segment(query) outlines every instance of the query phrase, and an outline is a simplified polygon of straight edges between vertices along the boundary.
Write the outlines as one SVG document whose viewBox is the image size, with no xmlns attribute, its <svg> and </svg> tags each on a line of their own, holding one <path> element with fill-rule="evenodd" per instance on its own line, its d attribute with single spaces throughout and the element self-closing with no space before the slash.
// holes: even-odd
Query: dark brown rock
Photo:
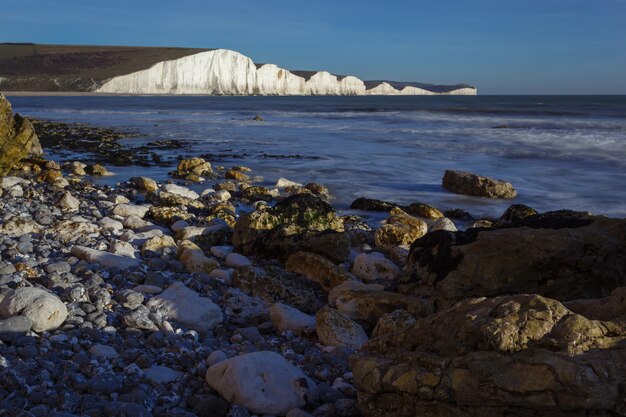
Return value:
<svg viewBox="0 0 626 417">
<path fill-rule="evenodd" d="M 233 274 L 233 285 L 249 295 L 260 298 L 269 303 L 280 302 L 294 307 L 306 313 L 312 313 L 317 311 L 322 305 L 313 288 L 294 274 L 290 274 L 283 270 L 275 267 L 268 267 L 264 268 L 251 266 L 245 266 L 236 269 Z"/>
<path fill-rule="evenodd" d="M 608 296 L 613 289 L 626 285 L 626 220 L 597 217 L 584 217 L 581 213 L 559 212 L 525 218 L 509 226 L 498 227 L 491 229 L 470 229 L 464 232 L 435 231 L 413 242 L 408 260 L 407 269 L 414 284 L 412 292 L 435 295 L 440 306 L 445 306 L 462 299 L 475 296 L 493 296 L 516 293 L 536 293 L 563 301 L 587 298 L 598 298 Z"/>
<path fill-rule="evenodd" d="M 455 193 L 481 197 L 511 199 L 515 198 L 517 194 L 511 183 L 501 180 L 497 180 L 467 172 L 461 171 L 446 170 L 442 182 L 443 188 L 447 190 Z"/>
<path fill-rule="evenodd" d="M 518 295 L 484 299 L 468 299 L 434 315 L 420 319 L 410 328 L 401 325 L 398 331 L 373 339 L 362 348 L 364 354 L 352 357 L 351 363 L 361 409 L 366 416 L 495 416 L 548 416 L 593 415 L 606 416 L 619 415 L 624 410 L 626 389 L 626 323 L 594 321 L 573 313 L 557 301 L 534 295 Z"/>
</svg>

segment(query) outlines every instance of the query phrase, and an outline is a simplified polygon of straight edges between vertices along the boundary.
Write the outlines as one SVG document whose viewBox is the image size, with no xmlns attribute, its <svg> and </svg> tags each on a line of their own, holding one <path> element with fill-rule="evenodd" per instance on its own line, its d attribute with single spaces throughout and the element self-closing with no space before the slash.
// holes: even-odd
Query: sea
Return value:
<svg viewBox="0 0 626 417">
<path fill-rule="evenodd" d="M 360 196 L 402 203 L 423 202 L 443 210 L 461 207 L 477 218 L 498 218 L 512 203 L 524 203 L 540 211 L 564 209 L 581 210 L 614 217 L 626 217 L 626 96 L 474 96 L 298 97 L 135 96 L 9 96 L 15 111 L 34 118 L 120 128 L 136 134 L 122 141 L 131 146 L 172 139 L 186 141 L 187 147 L 164 152 L 162 157 L 171 164 L 165 167 L 109 167 L 116 175 L 98 181 L 112 185 L 139 174 L 161 181 L 166 181 L 178 157 L 205 156 L 215 166 L 243 165 L 252 168 L 260 185 L 272 186 L 281 177 L 301 183 L 318 182 L 327 186 L 335 197 L 333 206 L 348 214 L 351 202 Z M 519 196 L 511 201 L 472 197 L 450 193 L 440 186 L 446 169 L 462 170 L 512 182 Z M 212 186 L 210 182 L 192 187 L 201 190 Z M 59 155 L 48 154 L 49 159 L 67 159 Z M 259 114 L 264 121 L 253 121 Z M 75 155 L 87 160 L 89 155 Z"/>
</svg>

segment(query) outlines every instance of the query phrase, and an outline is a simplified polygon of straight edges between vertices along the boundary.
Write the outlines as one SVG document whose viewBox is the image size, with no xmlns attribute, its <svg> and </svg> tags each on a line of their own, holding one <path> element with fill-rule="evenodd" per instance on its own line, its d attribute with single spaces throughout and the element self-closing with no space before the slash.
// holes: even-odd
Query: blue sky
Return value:
<svg viewBox="0 0 626 417">
<path fill-rule="evenodd" d="M 234 49 L 248 55 L 257 62 L 272 62 L 291 69 L 324 69 L 341 74 L 352 74 L 364 79 L 385 79 L 439 83 L 466 82 L 477 86 L 481 94 L 589 94 L 626 93 L 626 0 L 455 0 L 419 1 L 321 0 L 304 2 L 276 0 L 222 0 L 124 0 L 0 0 L 0 41 L 11 42 L 205 47 Z"/>
</svg>

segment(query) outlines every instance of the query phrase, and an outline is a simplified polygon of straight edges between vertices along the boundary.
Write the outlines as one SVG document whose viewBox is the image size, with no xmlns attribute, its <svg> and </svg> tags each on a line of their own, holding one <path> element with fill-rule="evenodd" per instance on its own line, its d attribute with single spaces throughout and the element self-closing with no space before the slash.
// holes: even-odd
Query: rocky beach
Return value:
<svg viewBox="0 0 626 417">
<path fill-rule="evenodd" d="M 626 416 L 626 220 L 555 207 L 542 213 L 521 202 L 513 183 L 455 170 L 441 172 L 443 188 L 449 192 L 511 202 L 501 217 L 479 217 L 460 209 L 441 210 L 426 202 L 400 203 L 363 197 L 352 202 L 351 209 L 384 216 L 382 224 L 336 210 L 330 190 L 314 178 L 301 184 L 282 177 L 272 188 L 254 182 L 259 173 L 244 166 L 219 166 L 206 157 L 179 158 L 165 182 L 144 176 L 115 177 L 116 185 L 97 184 L 97 179 L 114 174 L 116 165 L 170 166 L 153 151 L 160 147 L 175 151 L 182 141 L 161 142 L 145 147 L 125 147 L 119 140 L 134 132 L 43 121 L 31 122 L 14 114 L 8 101 L 0 95 L 0 416 L 178 417 L 316 416 L 333 417 L 421 416 L 454 417 Z M 44 159 L 46 148 L 65 155 L 63 162 Z"/>
</svg>

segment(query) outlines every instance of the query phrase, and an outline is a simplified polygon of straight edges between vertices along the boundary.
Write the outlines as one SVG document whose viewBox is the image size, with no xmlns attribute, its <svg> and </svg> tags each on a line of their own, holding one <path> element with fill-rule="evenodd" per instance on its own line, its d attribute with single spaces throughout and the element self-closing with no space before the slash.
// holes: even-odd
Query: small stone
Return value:
<svg viewBox="0 0 626 417">
<path fill-rule="evenodd" d="M 116 231 L 120 231 L 124 228 L 123 224 L 119 221 L 111 218 L 109 217 L 104 217 L 98 221 L 99 226 L 104 229 Z"/>
<path fill-rule="evenodd" d="M 181 261 L 184 266 L 186 271 L 190 273 L 201 272 L 209 273 L 214 269 L 219 268 L 219 264 L 216 260 L 206 257 L 200 247 L 188 240 L 179 241 L 178 256 L 178 260 Z"/>
<path fill-rule="evenodd" d="M 129 182 L 136 186 L 140 190 L 142 190 L 150 192 L 154 192 L 158 190 L 158 185 L 155 181 L 147 177 L 134 177 L 129 180 Z"/>
<path fill-rule="evenodd" d="M 194 200 L 200 198 L 199 194 L 185 187 L 180 186 L 175 184 L 166 184 L 163 186 L 163 190 L 169 193 L 175 194 L 184 197 L 189 198 Z"/>
<path fill-rule="evenodd" d="M 33 249 L 33 244 L 30 242 L 20 242 L 16 247 L 19 252 L 23 254 L 25 254 L 32 253 L 34 248 Z"/>
<path fill-rule="evenodd" d="M 128 257 L 101 251 L 81 246 L 76 245 L 71 248 L 71 254 L 80 259 L 82 259 L 92 263 L 97 263 L 103 266 L 111 268 L 117 268 L 121 270 L 134 268 L 140 265 L 138 260 Z"/>
<path fill-rule="evenodd" d="M 71 267 L 69 263 L 65 261 L 60 261 L 58 262 L 46 265 L 45 269 L 47 273 L 51 274 L 55 273 L 60 274 L 67 273 L 71 271 Z"/>
<path fill-rule="evenodd" d="M 85 168 L 85 172 L 90 175 L 97 176 L 110 176 L 115 175 L 109 171 L 103 166 L 99 164 L 94 164 L 92 165 L 87 165 Z"/>
<path fill-rule="evenodd" d="M 113 347 L 105 345 L 98 344 L 93 346 L 89 349 L 89 352 L 93 357 L 101 359 L 106 359 L 110 360 L 115 358 L 119 356 L 119 354 Z"/>
<path fill-rule="evenodd" d="M 338 311 L 328 307 L 325 307 L 318 311 L 316 318 L 316 330 L 321 342 L 329 346 L 344 346 L 355 349 L 359 349 L 364 344 L 368 341 L 368 336 L 360 325 Z"/>
<path fill-rule="evenodd" d="M 179 231 L 184 229 L 185 227 L 189 227 L 190 225 L 187 221 L 183 220 L 179 220 L 175 222 L 170 226 L 170 229 L 175 233 L 179 232 Z"/>
<path fill-rule="evenodd" d="M 270 318 L 273 324 L 279 332 L 290 331 L 299 335 L 307 328 L 314 329 L 316 322 L 316 317 L 304 313 L 297 309 L 281 303 L 274 303 L 270 308 Z"/>
<path fill-rule="evenodd" d="M 123 289 L 117 293 L 117 300 L 121 303 L 123 307 L 133 310 L 137 308 L 142 304 L 144 300 L 144 296 L 140 293 L 129 289 Z"/>
<path fill-rule="evenodd" d="M 212 246 L 210 249 L 211 253 L 216 257 L 222 259 L 226 258 L 226 257 L 235 250 L 232 246 Z"/>
<path fill-rule="evenodd" d="M 174 370 L 168 367 L 156 365 L 153 365 L 147 369 L 143 369 L 144 377 L 154 384 L 162 384 L 171 382 L 176 380 L 182 377 L 185 373 L 178 371 Z"/>
<path fill-rule="evenodd" d="M 174 240 L 171 236 L 164 235 L 160 235 L 148 239 L 143 245 L 141 250 L 144 257 L 156 257 L 169 258 L 175 256 L 177 252 L 178 248 Z"/>
<path fill-rule="evenodd" d="M 88 380 L 87 385 L 88 390 L 94 393 L 111 394 L 117 391 L 121 388 L 121 384 L 114 373 L 110 372 L 105 372 L 96 375 Z"/>
<path fill-rule="evenodd" d="M 449 219 L 445 217 L 438 220 L 431 225 L 430 230 L 430 231 L 443 230 L 451 232 L 455 232 L 458 230 L 457 229 L 454 223 Z"/>
<path fill-rule="evenodd" d="M 377 252 L 370 253 L 362 253 L 356 256 L 352 269 L 352 274 L 366 282 L 369 282 L 381 280 L 389 281 L 394 279 L 401 272 L 399 267 L 381 253 Z"/>
<path fill-rule="evenodd" d="M 139 285 L 133 288 L 134 291 L 147 294 L 158 294 L 162 292 L 163 291 L 162 287 L 154 285 L 150 285 L 142 284 L 144 285 Z"/>
<path fill-rule="evenodd" d="M 406 208 L 406 212 L 414 216 L 430 219 L 438 219 L 444 217 L 444 214 L 438 209 L 427 204 L 421 203 L 412 203 Z"/>
<path fill-rule="evenodd" d="M 150 209 L 151 206 L 147 205 L 118 204 L 114 208 L 112 212 L 114 214 L 123 217 L 136 216 L 142 219 Z"/>
<path fill-rule="evenodd" d="M 17 315 L 0 321 L 0 340 L 7 342 L 8 341 L 12 341 L 18 338 L 27 334 L 31 330 L 33 323 L 31 319 L 26 316 L 22 315 Z"/>
<path fill-rule="evenodd" d="M 77 211 L 80 205 L 80 201 L 75 197 L 67 190 L 62 196 L 56 203 L 56 206 L 63 210 L 70 211 Z"/>
<path fill-rule="evenodd" d="M 158 311 L 162 313 L 164 318 L 175 320 L 190 327 L 202 333 L 206 333 L 218 324 L 222 322 L 223 318 L 222 312 L 219 307 L 208 298 L 200 297 L 198 293 L 188 288 L 182 282 L 175 282 L 162 293 L 151 299 L 146 305 L 151 311 Z"/>
<path fill-rule="evenodd" d="M 454 193 L 491 198 L 513 199 L 517 196 L 517 192 L 513 187 L 511 183 L 505 181 L 497 180 L 467 172 L 460 171 L 446 170 L 442 182 L 443 188 Z"/>
<path fill-rule="evenodd" d="M 252 265 L 252 262 L 246 257 L 240 254 L 236 253 L 233 252 L 228 254 L 225 259 L 225 264 L 230 267 L 235 268 L 251 265 Z"/>
<path fill-rule="evenodd" d="M 67 309 L 64 303 L 55 295 L 43 289 L 32 287 L 21 287 L 7 293 L 0 303 L 0 313 L 3 317 L 7 318 L 18 315 L 22 315 L 27 317 L 33 322 L 32 330 L 36 332 L 42 332 L 56 329 L 64 322 L 68 315 Z"/>
<path fill-rule="evenodd" d="M 298 187 L 302 187 L 302 184 L 280 177 L 277 181 L 274 187 L 277 188 Z"/>
</svg>

